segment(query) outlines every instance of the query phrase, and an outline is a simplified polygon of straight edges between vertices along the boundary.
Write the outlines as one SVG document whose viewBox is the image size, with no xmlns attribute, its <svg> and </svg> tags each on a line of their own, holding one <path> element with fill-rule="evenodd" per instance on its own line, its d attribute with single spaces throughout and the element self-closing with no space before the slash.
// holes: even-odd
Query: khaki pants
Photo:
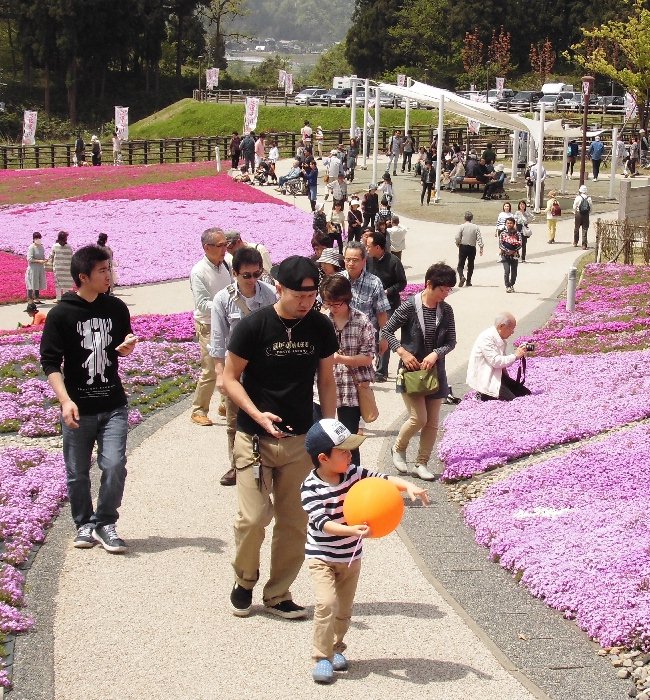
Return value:
<svg viewBox="0 0 650 700">
<path fill-rule="evenodd" d="M 197 384 L 192 407 L 192 415 L 196 414 L 207 415 L 209 411 L 211 401 L 216 383 L 215 359 L 209 355 L 208 349 L 208 345 L 210 341 L 211 329 L 210 324 L 200 323 L 195 320 L 195 330 L 197 334 L 200 346 L 201 354 L 200 364 L 202 372 Z"/>
<path fill-rule="evenodd" d="M 395 451 L 406 451 L 410 440 L 416 433 L 420 432 L 420 441 L 416 460 L 416 464 L 427 466 L 436 440 L 442 399 L 431 399 L 427 400 L 425 396 L 411 395 L 403 392 L 402 397 L 410 415 L 408 419 L 401 427 L 394 447 Z"/>
<path fill-rule="evenodd" d="M 547 219 L 548 233 L 548 241 L 554 241 L 556 233 L 557 219 Z"/>
<path fill-rule="evenodd" d="M 227 395 L 224 399 L 226 410 L 226 427 L 228 446 L 228 452 L 231 468 L 235 467 L 233 456 L 237 417 L 239 408 Z"/>
<path fill-rule="evenodd" d="M 308 559 L 308 568 L 315 594 L 315 600 L 312 658 L 316 661 L 323 659 L 332 659 L 333 653 L 342 653 L 347 648 L 343 640 L 349 628 L 354 598 L 361 567 L 361 559 L 357 559 L 348 567 L 347 563 L 334 563 L 316 559 Z"/>
<path fill-rule="evenodd" d="M 275 519 L 272 538 L 270 575 L 263 591 L 264 605 L 273 606 L 285 600 L 291 600 L 289 589 L 296 577 L 304 560 L 307 516 L 301 505 L 300 486 L 312 467 L 312 463 L 304 448 L 304 435 L 277 439 L 267 436 L 260 438 L 261 467 L 259 483 L 253 476 L 252 436 L 237 430 L 235 437 L 233 456 L 237 473 L 237 486 L 239 510 L 234 525 L 236 552 L 233 564 L 236 582 L 243 587 L 252 590 L 259 577 L 260 549 L 265 536 L 265 528 Z"/>
</svg>

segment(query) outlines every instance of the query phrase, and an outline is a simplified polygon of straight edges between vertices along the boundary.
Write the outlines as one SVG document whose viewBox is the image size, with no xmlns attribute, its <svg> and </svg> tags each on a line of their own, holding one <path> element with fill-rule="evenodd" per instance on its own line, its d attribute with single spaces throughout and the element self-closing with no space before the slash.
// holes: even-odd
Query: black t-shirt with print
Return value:
<svg viewBox="0 0 650 700">
<path fill-rule="evenodd" d="M 270 412 L 280 417 L 283 423 L 292 427 L 295 434 L 305 434 L 312 424 L 313 381 L 320 360 L 329 357 L 339 348 L 332 324 L 326 317 L 312 310 L 301 320 L 280 320 L 273 306 L 267 306 L 239 321 L 232 334 L 227 349 L 248 362 L 241 379 L 243 386 L 256 407 L 263 412 Z M 237 424 L 238 430 L 250 434 L 259 434 L 262 429 L 246 412 L 239 410 Z M 285 327 L 291 327 L 291 342 Z"/>
</svg>

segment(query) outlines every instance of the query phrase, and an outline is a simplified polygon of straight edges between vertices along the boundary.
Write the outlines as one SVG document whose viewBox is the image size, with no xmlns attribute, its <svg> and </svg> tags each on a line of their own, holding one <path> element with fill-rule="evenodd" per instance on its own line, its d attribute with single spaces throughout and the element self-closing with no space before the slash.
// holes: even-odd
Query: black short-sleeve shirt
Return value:
<svg viewBox="0 0 650 700">
<path fill-rule="evenodd" d="M 273 305 L 261 309 L 241 320 L 233 330 L 227 349 L 248 362 L 241 379 L 243 386 L 256 407 L 263 412 L 271 412 L 281 417 L 283 423 L 292 427 L 296 434 L 305 434 L 312 425 L 313 384 L 319 361 L 332 355 L 339 348 L 332 323 L 320 313 L 312 310 L 301 320 L 280 320 Z M 249 434 L 260 433 L 261 427 L 245 411 L 239 410 L 236 428 Z M 291 327 L 291 342 L 285 327 Z"/>
</svg>

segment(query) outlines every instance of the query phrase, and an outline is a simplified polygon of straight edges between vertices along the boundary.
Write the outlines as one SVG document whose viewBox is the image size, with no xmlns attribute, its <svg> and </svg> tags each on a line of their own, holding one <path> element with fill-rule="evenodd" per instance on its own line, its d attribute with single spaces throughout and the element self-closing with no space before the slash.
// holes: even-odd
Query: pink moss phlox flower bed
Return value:
<svg viewBox="0 0 650 700">
<path fill-rule="evenodd" d="M 288 202 L 281 201 L 273 197 L 262 188 L 234 181 L 229 175 L 223 173 L 218 175 L 206 177 L 199 177 L 191 179 L 126 187 L 102 192 L 83 195 L 75 199 L 82 201 L 136 200 L 140 199 L 161 200 L 204 200 L 227 201 L 247 203 L 260 203 L 275 204 L 281 206 L 291 206 Z"/>
<path fill-rule="evenodd" d="M 98 232 L 107 233 L 113 249 L 120 285 L 133 285 L 187 278 L 192 267 L 203 255 L 200 240 L 202 230 L 213 227 L 239 231 L 244 240 L 264 244 L 276 263 L 293 254 L 311 254 L 312 218 L 310 214 L 278 203 L 262 203 L 254 204 L 228 201 L 145 199 L 129 200 L 56 201 L 24 207 L 8 207 L 0 211 L 0 247 L 16 252 L 24 251 L 31 240 L 31 231 L 40 230 L 44 237 L 44 244 L 49 252 L 59 229 L 70 233 L 69 242 L 73 249 L 96 242 Z"/>
<path fill-rule="evenodd" d="M 6 448 L 0 451 L 0 541 L 2 545 L 0 559 L 0 636 L 27 631 L 33 624 L 33 619 L 24 612 L 23 588 L 25 580 L 24 576 L 16 567 L 24 563 L 34 545 L 45 540 L 45 531 L 59 511 L 60 505 L 67 495 L 64 463 L 62 455 L 41 449 Z M 6 671 L 0 669 L 0 686 L 9 687 L 10 683 Z"/>
<path fill-rule="evenodd" d="M 650 648 L 650 492 L 647 487 L 650 480 L 650 426 L 643 425 L 607 436 L 603 440 L 535 465 L 488 488 L 484 495 L 465 507 L 465 520 L 476 532 L 477 543 L 487 547 L 505 569 L 521 574 L 521 580 L 531 593 L 565 614 L 602 645 Z"/>
<path fill-rule="evenodd" d="M 409 283 L 400 293 L 400 297 L 401 301 L 404 301 L 410 297 L 420 292 L 424 289 L 424 284 L 418 283 Z"/>
<path fill-rule="evenodd" d="M 517 339 L 515 343 L 526 342 L 536 343 L 536 356 L 549 356 L 568 353 L 577 354 L 588 352 L 607 352 L 647 347 L 650 340 L 650 267 L 611 264 L 599 265 L 587 265 L 576 295 L 576 307 L 573 313 L 568 312 L 564 301 L 560 303 L 548 323 L 525 338 Z"/>
<path fill-rule="evenodd" d="M 526 384 L 533 391 L 532 395 L 509 402 L 499 401 L 482 402 L 470 395 L 445 419 L 443 436 L 437 452 L 445 465 L 441 479 L 451 481 L 470 477 L 523 456 L 529 455 L 549 447 L 582 439 L 650 416 L 650 350 L 629 352 L 537 358 L 529 358 Z"/>
<path fill-rule="evenodd" d="M 25 301 L 27 294 L 25 280 L 25 274 L 27 267 L 27 261 L 24 255 L 11 253 L 0 250 L 0 303 L 14 303 Z M 53 298 L 55 294 L 53 273 L 46 273 L 47 289 L 41 292 L 41 298 Z M 31 241 L 31 232 L 29 232 L 29 241 L 23 252 L 25 253 Z M 21 321 L 26 323 L 29 319 L 26 315 Z"/>
</svg>

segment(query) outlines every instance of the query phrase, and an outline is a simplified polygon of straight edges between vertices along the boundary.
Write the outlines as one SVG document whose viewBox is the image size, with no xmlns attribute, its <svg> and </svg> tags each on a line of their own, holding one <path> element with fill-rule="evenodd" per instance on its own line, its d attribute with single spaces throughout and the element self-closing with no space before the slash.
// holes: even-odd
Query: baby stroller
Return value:
<svg viewBox="0 0 650 700">
<path fill-rule="evenodd" d="M 259 185 L 264 185 L 272 183 L 277 183 L 277 179 L 275 172 L 274 164 L 270 161 L 266 160 L 261 160 L 254 174 L 254 182 Z"/>
</svg>

